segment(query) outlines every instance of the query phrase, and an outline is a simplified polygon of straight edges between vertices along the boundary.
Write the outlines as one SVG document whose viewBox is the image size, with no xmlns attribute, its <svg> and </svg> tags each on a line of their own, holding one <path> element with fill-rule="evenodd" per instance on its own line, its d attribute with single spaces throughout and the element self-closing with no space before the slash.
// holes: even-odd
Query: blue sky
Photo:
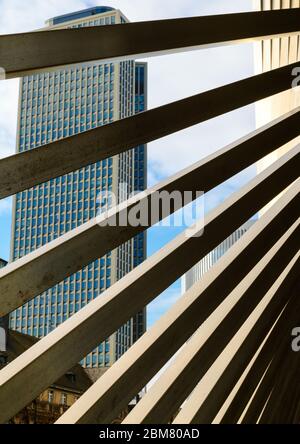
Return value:
<svg viewBox="0 0 300 444">
<path fill-rule="evenodd" d="M 251 44 L 245 44 L 157 57 L 149 59 L 149 109 L 154 107 L 249 76 L 253 74 L 253 49 Z M 47 2 L 43 0 L 0 0 L 1 11 L 0 24 L 0 33 L 23 32 L 42 27 L 45 20 L 53 16 L 84 8 L 103 4 L 121 9 L 131 21 L 136 21 L 246 11 L 252 10 L 251 0 L 142 0 L 119 0 L 100 2 L 77 0 L 51 0 Z M 149 186 L 154 184 L 209 154 L 254 129 L 254 108 L 249 106 L 149 144 Z M 18 90 L 18 79 L 0 82 L 0 158 L 12 154 L 15 149 L 16 118 Z M 209 211 L 221 202 L 235 190 L 248 181 L 256 172 L 251 168 L 207 194 L 205 201 L 205 212 Z M 156 299 L 148 308 L 148 321 L 150 326 L 161 315 L 180 297 L 180 282 L 176 282 L 173 286 Z M 0 200 L 0 258 L 9 259 L 11 209 L 11 199 Z M 148 231 L 148 255 L 152 254 L 174 238 L 183 228 L 154 227 Z"/>
</svg>

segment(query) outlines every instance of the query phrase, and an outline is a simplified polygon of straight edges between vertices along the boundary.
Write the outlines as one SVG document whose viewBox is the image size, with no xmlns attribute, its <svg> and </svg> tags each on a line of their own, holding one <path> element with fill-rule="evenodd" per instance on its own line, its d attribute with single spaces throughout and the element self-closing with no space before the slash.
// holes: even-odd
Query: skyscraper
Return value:
<svg viewBox="0 0 300 444">
<path fill-rule="evenodd" d="M 220 258 L 242 237 L 251 227 L 254 224 L 255 220 L 250 220 L 240 228 L 232 234 L 224 241 L 217 247 L 209 253 L 197 264 L 184 275 L 182 279 L 182 293 L 184 293 L 190 289 L 193 285 L 203 277 L 205 273 L 209 271 Z"/>
<path fill-rule="evenodd" d="M 17 141 L 17 151 L 22 152 L 132 115 L 147 108 L 147 64 L 130 61 L 107 63 L 97 62 L 62 68 L 25 77 L 21 80 L 20 89 Z M 11 260 L 16 260 L 96 216 L 100 203 L 96 200 L 99 193 L 106 195 L 113 191 L 120 202 L 132 193 L 146 188 L 146 146 L 140 146 L 121 155 L 102 161 L 17 194 L 14 200 L 12 246 Z M 139 236 L 89 265 L 13 312 L 10 317 L 11 328 L 42 338 L 144 260 L 146 252 L 144 234 Z M 109 366 L 124 353 L 129 346 L 145 332 L 146 314 L 145 309 L 128 322 L 84 359 L 82 364 L 87 367 L 102 367 Z M 128 21 L 120 11 L 109 7 L 95 7 L 49 19 L 45 29 L 53 29 L 120 24 Z"/>
<path fill-rule="evenodd" d="M 256 75 L 258 74 L 282 67 L 283 66 L 294 63 L 300 60 L 300 34 L 296 35 L 283 36 L 254 42 L 255 66 Z M 284 114 L 300 106 L 300 92 L 299 88 L 292 88 L 285 91 L 260 101 L 256 105 L 256 119 L 257 127 L 262 126 Z M 296 8 L 300 8 L 300 2 L 297 0 L 288 1 L 290 0 L 253 0 L 254 9 L 259 11 L 283 9 Z M 276 150 L 257 163 L 257 167 L 258 173 L 270 165 L 300 142 L 300 137 L 298 137 Z M 299 71 L 291 72 L 291 81 L 296 80 L 299 87 Z M 275 201 L 271 201 L 261 212 L 262 215 Z"/>
</svg>

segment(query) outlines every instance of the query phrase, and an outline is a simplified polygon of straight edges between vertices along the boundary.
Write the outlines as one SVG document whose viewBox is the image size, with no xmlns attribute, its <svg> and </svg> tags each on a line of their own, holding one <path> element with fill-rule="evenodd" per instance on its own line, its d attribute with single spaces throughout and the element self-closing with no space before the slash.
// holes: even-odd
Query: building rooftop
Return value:
<svg viewBox="0 0 300 444">
<path fill-rule="evenodd" d="M 0 258 L 0 268 L 3 267 L 7 265 L 7 261 L 3 259 Z"/>
<path fill-rule="evenodd" d="M 66 22 L 83 18 L 89 17 L 95 15 L 104 13 L 112 11 L 115 11 L 115 8 L 107 6 L 95 6 L 97 7 L 93 7 L 78 11 L 54 17 L 50 19 L 45 23 L 49 23 L 53 25 L 57 25 Z"/>
<path fill-rule="evenodd" d="M 68 372 L 56 381 L 52 386 L 53 386 L 72 391 L 82 393 L 86 391 L 92 384 L 91 380 L 81 365 L 77 364 Z M 12 330 L 8 330 L 7 339 L 7 350 L 5 353 L 6 359 L 6 363 L 5 365 L 11 362 L 28 349 L 40 340 L 32 336 L 17 332 Z M 0 369 L 4 365 L 0 363 Z"/>
</svg>

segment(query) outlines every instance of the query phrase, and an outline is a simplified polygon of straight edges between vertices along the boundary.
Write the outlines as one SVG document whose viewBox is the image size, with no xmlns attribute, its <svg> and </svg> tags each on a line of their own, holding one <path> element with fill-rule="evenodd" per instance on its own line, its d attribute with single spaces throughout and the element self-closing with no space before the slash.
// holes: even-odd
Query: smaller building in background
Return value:
<svg viewBox="0 0 300 444">
<path fill-rule="evenodd" d="M 14 424 L 50 424 L 55 422 L 93 383 L 83 368 L 79 364 L 64 375 L 21 411 L 8 422 Z M 11 330 L 6 330 L 5 350 L 0 351 L 0 369 L 14 360 L 37 342 L 39 340 L 34 337 Z"/>
<path fill-rule="evenodd" d="M 182 293 L 184 293 L 190 289 L 196 282 L 200 280 L 209 269 L 231 248 L 251 227 L 255 222 L 255 220 L 250 220 L 232 234 L 224 241 L 207 255 L 197 264 L 192 268 L 183 276 L 182 281 Z"/>
<path fill-rule="evenodd" d="M 4 260 L 0 258 L 0 268 L 2 268 L 7 265 L 7 261 Z"/>
</svg>

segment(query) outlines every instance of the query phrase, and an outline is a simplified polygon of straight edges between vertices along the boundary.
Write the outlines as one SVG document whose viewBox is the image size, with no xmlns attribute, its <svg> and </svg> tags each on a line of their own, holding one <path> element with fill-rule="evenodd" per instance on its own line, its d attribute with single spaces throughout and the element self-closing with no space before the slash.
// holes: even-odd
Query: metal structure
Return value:
<svg viewBox="0 0 300 444">
<path fill-rule="evenodd" d="M 144 335 L 59 419 L 57 423 L 107 423 L 112 421 L 122 410 L 176 353 L 174 361 L 127 417 L 123 423 L 166 423 L 175 417 L 174 423 L 247 422 L 300 422 L 300 388 L 294 377 L 299 367 L 299 355 L 291 349 L 291 330 L 299 324 L 300 206 L 300 146 L 296 145 L 249 183 L 205 217 L 203 236 L 191 236 L 191 229 L 179 236 L 44 338 L 0 372 L 0 418 L 3 423 L 14 415 L 97 345 L 158 295 L 262 208 L 280 194 L 280 198 L 215 265 L 200 282 L 196 284 Z M 75 29 L 0 36 L 0 65 L 4 67 L 9 77 L 85 61 L 134 57 L 265 38 L 300 33 L 300 10 L 293 9 L 119 25 L 94 29 Z M 295 63 L 164 106 L 36 149 L 0 160 L 0 198 L 81 167 L 291 88 Z M 93 220 L 0 270 L 0 316 L 5 315 L 101 255 L 117 247 L 147 227 L 110 226 L 109 219 L 116 217 L 118 221 L 127 209 L 124 202 L 98 220 Z M 130 200 L 128 206 L 133 209 L 142 203 L 148 204 L 154 191 L 193 191 L 196 199 L 197 190 L 208 191 L 300 135 L 300 109 L 297 108 L 163 182 Z M 149 205 L 149 226 L 167 215 L 163 212 L 152 218 Z M 178 209 L 170 206 L 168 215 Z"/>
</svg>

